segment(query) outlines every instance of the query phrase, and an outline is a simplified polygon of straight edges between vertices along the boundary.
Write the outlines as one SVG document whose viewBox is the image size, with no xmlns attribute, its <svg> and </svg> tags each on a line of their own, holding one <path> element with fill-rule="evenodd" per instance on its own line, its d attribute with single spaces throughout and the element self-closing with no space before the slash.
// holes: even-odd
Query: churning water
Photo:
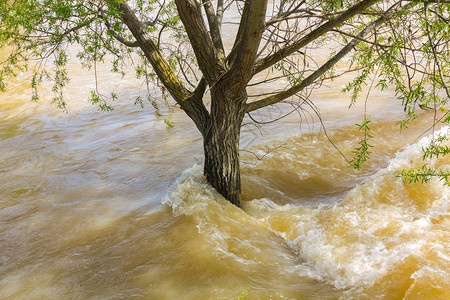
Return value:
<svg viewBox="0 0 450 300">
<path fill-rule="evenodd" d="M 317 119 L 303 112 L 303 122 L 293 117 L 262 128 L 263 135 L 252 126 L 244 126 L 242 144 L 246 149 L 242 152 L 243 210 L 234 207 L 207 185 L 202 175 L 201 139 L 190 122 L 178 108 L 163 110 L 161 117 L 156 117 L 149 104 L 144 110 L 130 103 L 140 92 L 140 83 L 131 78 L 123 80 L 105 75 L 103 90 L 118 90 L 121 99 L 113 113 L 101 113 L 83 101 L 92 87 L 92 75 L 87 75 L 74 63 L 71 72 L 75 75 L 67 92 L 70 114 L 59 111 L 45 100 L 37 104 L 29 102 L 26 73 L 11 84 L 9 92 L 0 96 L 0 299 L 236 299 L 246 289 L 245 299 L 450 299 L 449 264 L 449 206 L 450 189 L 437 181 L 426 184 L 406 184 L 394 177 L 395 171 L 421 163 L 421 148 L 431 139 L 431 135 L 416 139 L 430 123 L 427 114 L 417 128 L 400 135 L 394 124 L 401 116 L 391 93 L 375 94 L 369 101 L 374 149 L 371 159 L 362 171 L 352 170 L 324 136 Z M 339 85 L 316 92 L 312 98 L 321 110 L 330 137 L 339 149 L 348 157 L 362 135 L 351 125 L 361 120 L 361 108 L 348 110 L 348 97 L 339 93 Z M 450 162 L 449 158 L 441 158 L 431 163 L 445 168 Z M 164 118 L 174 122 L 174 128 L 166 127 Z M 446 134 L 449 128 L 443 127 L 439 133 Z"/>
</svg>

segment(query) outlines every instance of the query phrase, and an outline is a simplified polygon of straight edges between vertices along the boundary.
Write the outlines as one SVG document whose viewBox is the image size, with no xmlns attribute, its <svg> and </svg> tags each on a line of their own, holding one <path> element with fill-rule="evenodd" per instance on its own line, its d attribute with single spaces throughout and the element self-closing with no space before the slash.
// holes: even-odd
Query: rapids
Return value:
<svg viewBox="0 0 450 300">
<path fill-rule="evenodd" d="M 23 74 L 11 82 L 8 92 L 0 94 L 0 299 L 236 299 L 245 291 L 245 299 L 450 299 L 449 206 L 450 188 L 436 181 L 426 184 L 405 184 L 394 176 L 395 171 L 421 162 L 421 149 L 431 138 L 431 131 L 419 138 L 429 126 L 432 116 L 425 114 L 415 127 L 400 134 L 395 124 L 403 115 L 391 92 L 373 92 L 369 100 L 368 113 L 373 121 L 374 148 L 371 159 L 361 171 L 349 169 L 346 162 L 325 137 L 319 121 L 310 110 L 256 130 L 253 125 L 244 125 L 242 139 L 243 211 L 228 203 L 206 184 L 202 174 L 202 140 L 192 124 L 177 107 L 164 107 L 159 118 L 149 104 L 143 109 L 131 103 L 140 94 L 141 83 L 130 77 L 122 78 L 99 72 L 103 91 L 118 91 L 119 99 L 112 113 L 102 113 L 84 101 L 93 87 L 93 74 L 82 70 L 75 61 L 70 67 L 72 81 L 66 92 L 70 113 L 66 114 L 50 104 L 51 90 L 43 90 L 43 99 L 38 103 L 30 103 L 29 74 Z M 362 121 L 363 104 L 348 110 L 349 96 L 338 93 L 345 78 L 317 91 L 312 96 L 313 103 L 319 108 L 329 136 L 339 149 L 349 158 L 361 135 L 352 124 Z M 264 120 L 282 113 L 282 108 L 261 112 L 253 117 Z M 444 167 L 450 165 L 450 158 L 441 158 L 431 163 Z M 164 118 L 174 122 L 174 128 L 166 126 Z M 445 126 L 440 132 L 447 133 Z"/>
</svg>

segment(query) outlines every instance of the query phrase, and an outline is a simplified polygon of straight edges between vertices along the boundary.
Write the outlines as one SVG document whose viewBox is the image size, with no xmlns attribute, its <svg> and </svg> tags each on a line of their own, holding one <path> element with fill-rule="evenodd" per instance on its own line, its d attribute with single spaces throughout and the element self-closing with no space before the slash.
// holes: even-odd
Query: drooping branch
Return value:
<svg viewBox="0 0 450 300">
<path fill-rule="evenodd" d="M 329 70 L 346 55 L 369 33 L 381 25 L 394 15 L 397 11 L 391 8 L 385 14 L 365 27 L 361 32 L 329 60 L 297 85 L 295 85 L 290 88 L 275 95 L 253 102 L 247 104 L 246 112 L 250 112 L 266 106 L 275 104 L 292 96 L 301 91 L 313 83 L 321 76 Z M 410 7 L 413 3 L 412 2 L 402 7 L 405 8 Z"/>
<path fill-rule="evenodd" d="M 223 60 L 221 61 L 203 19 L 199 3 L 195 0 L 175 0 L 181 20 L 183 23 L 196 57 L 200 69 L 204 75 L 209 85 L 212 85 L 223 71 Z"/>
<path fill-rule="evenodd" d="M 256 74 L 268 68 L 299 50 L 323 35 L 332 29 L 342 24 L 346 21 L 374 4 L 380 0 L 364 0 L 345 11 L 343 13 L 320 26 L 299 40 L 287 46 L 272 54 L 257 61 L 254 68 L 253 74 Z"/>
<path fill-rule="evenodd" d="M 436 47 L 433 42 L 430 31 L 430 27 L 428 17 L 428 11 L 429 9 L 427 3 L 424 4 L 424 9 L 426 20 L 426 32 L 428 39 L 433 55 L 435 63 L 439 76 L 442 85 L 445 91 L 448 98 L 450 99 L 450 92 L 449 88 L 446 84 L 442 68 L 437 54 Z"/>
</svg>

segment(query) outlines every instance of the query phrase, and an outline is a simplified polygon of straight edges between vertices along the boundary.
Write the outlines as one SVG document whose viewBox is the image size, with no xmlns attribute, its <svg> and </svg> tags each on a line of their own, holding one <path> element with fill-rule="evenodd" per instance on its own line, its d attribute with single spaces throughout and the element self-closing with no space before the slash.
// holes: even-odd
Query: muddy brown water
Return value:
<svg viewBox="0 0 450 300">
<path fill-rule="evenodd" d="M 371 159 L 361 171 L 349 169 L 344 159 L 325 137 L 319 121 L 310 109 L 257 129 L 252 125 L 244 125 L 241 144 L 242 150 L 243 211 L 229 204 L 205 183 L 201 170 L 202 156 L 201 138 L 190 120 L 176 107 L 163 107 L 159 117 L 149 104 L 143 109 L 131 103 L 142 92 L 141 84 L 131 76 L 122 79 L 105 71 L 98 74 L 104 92 L 117 91 L 119 98 L 112 113 L 99 112 L 85 100 L 93 87 L 93 74 L 82 70 L 75 60 L 70 66 L 72 81 L 66 92 L 70 111 L 67 115 L 50 103 L 51 91 L 44 87 L 42 100 L 38 103 L 30 102 L 29 74 L 22 74 L 10 83 L 9 91 L 0 95 L 0 299 L 236 299 L 246 290 L 245 299 L 449 299 L 449 201 L 450 189 L 438 182 L 408 185 L 393 176 L 394 172 L 421 162 L 421 148 L 430 138 L 428 133 L 418 139 L 432 121 L 432 114 L 425 114 L 417 126 L 401 135 L 396 124 L 403 113 L 392 92 L 371 91 L 367 114 L 371 116 L 374 148 Z M 345 78 L 314 92 L 310 99 L 319 108 L 329 136 L 340 150 L 349 158 L 362 135 L 353 124 L 363 120 L 364 101 L 349 109 L 349 95 L 339 93 Z M 254 115 L 262 120 L 267 120 L 290 108 L 284 106 Z M 446 157 L 434 163 L 444 167 L 450 163 Z M 164 118 L 174 122 L 173 129 L 165 125 Z"/>
</svg>

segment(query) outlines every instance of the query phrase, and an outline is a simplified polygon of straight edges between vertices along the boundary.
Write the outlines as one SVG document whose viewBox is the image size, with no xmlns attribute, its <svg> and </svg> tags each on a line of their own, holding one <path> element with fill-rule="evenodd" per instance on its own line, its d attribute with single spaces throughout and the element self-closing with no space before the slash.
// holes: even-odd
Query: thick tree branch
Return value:
<svg viewBox="0 0 450 300">
<path fill-rule="evenodd" d="M 341 14 L 325 23 L 308 34 L 299 40 L 264 58 L 256 62 L 254 69 L 253 74 L 256 74 L 268 68 L 304 47 L 324 34 L 334 28 L 342 24 L 347 20 L 379 1 L 380 0 L 364 0 L 345 11 Z"/>
<path fill-rule="evenodd" d="M 122 20 L 129 28 L 143 52 L 145 56 L 151 64 L 158 77 L 174 99 L 186 113 L 194 122 L 203 135 L 205 132 L 205 125 L 209 117 L 209 114 L 202 101 L 206 86 L 205 80 L 201 80 L 197 88 L 194 92 L 190 92 L 182 83 L 172 70 L 151 39 L 142 23 L 137 18 L 128 5 L 115 0 L 109 0 L 118 10 L 122 12 Z"/>
<path fill-rule="evenodd" d="M 131 41 L 127 40 L 113 29 L 107 18 L 104 14 L 102 9 L 100 7 L 99 12 L 99 18 L 103 21 L 107 28 L 109 34 L 113 37 L 118 41 L 126 46 L 131 48 L 135 48 L 139 47 L 139 43 L 136 41 Z M 156 16 L 153 21 L 149 21 L 142 24 L 146 27 L 153 26 L 155 26 L 158 20 L 162 10 L 164 6 L 162 5 L 158 11 Z"/>
<path fill-rule="evenodd" d="M 100 10 L 99 18 L 102 19 L 108 31 L 108 33 L 118 41 L 124 45 L 128 47 L 139 47 L 139 43 L 136 41 L 129 41 L 127 40 L 116 32 L 112 27 L 108 20 L 107 19 L 104 15 L 102 10 Z"/>
<path fill-rule="evenodd" d="M 203 77 L 199 83 L 197 87 L 190 97 L 187 100 L 180 103 L 180 106 L 194 122 L 196 126 L 204 137 L 206 131 L 206 127 L 208 120 L 210 116 L 202 100 L 207 86 L 206 81 Z"/>
<path fill-rule="evenodd" d="M 219 29 L 220 30 L 222 23 L 223 19 L 224 7 L 224 1 L 222 0 L 218 0 L 217 3 L 217 13 L 216 18 L 217 16 L 217 21 Z"/>
<path fill-rule="evenodd" d="M 218 19 L 214 11 L 214 9 L 210 0 L 202 0 L 204 9 L 208 20 L 211 35 L 213 43 L 220 56 L 223 61 L 225 56 L 224 52 L 224 48 L 220 32 L 220 29 Z"/>
<path fill-rule="evenodd" d="M 108 28 L 108 31 L 111 35 L 113 37 L 119 42 L 126 46 L 131 48 L 135 48 L 139 47 L 139 43 L 136 41 L 129 41 L 124 38 L 115 32 L 115 31 Z"/>
<path fill-rule="evenodd" d="M 239 50 L 233 63 L 229 74 L 233 81 L 232 87 L 238 90 L 245 86 L 252 77 L 252 68 L 254 64 L 262 36 L 265 26 L 265 19 L 268 0 L 251 0 L 245 4 L 247 9 L 244 9 L 244 15 L 242 16 L 241 23 L 239 30 L 243 29 L 242 37 L 237 41 L 239 44 Z M 241 26 L 244 22 L 245 26 Z"/>
<path fill-rule="evenodd" d="M 232 49 L 228 55 L 226 59 L 226 60 L 229 64 L 233 63 L 236 57 L 239 50 L 240 44 L 243 38 L 244 33 L 245 29 L 245 22 L 241 21 L 238 28 L 235 39 Z M 248 3 L 245 3 L 243 11 L 242 10 L 241 20 L 247 19 L 248 17 Z"/>
<path fill-rule="evenodd" d="M 122 12 L 122 19 L 132 33 L 146 57 L 151 64 L 155 72 L 163 84 L 168 90 L 175 100 L 179 103 L 189 98 L 191 94 L 188 89 L 187 90 L 176 75 L 171 69 L 169 65 L 151 39 L 142 23 L 138 20 L 136 16 L 129 6 L 125 3 L 121 3 L 121 1 L 114 0 L 110 0 L 113 5 L 120 11 Z"/>
<path fill-rule="evenodd" d="M 253 102 L 247 104 L 246 112 L 250 112 L 266 106 L 275 104 L 288 98 L 294 95 L 313 83 L 321 76 L 329 70 L 355 47 L 367 34 L 388 20 L 397 10 L 392 9 L 387 12 L 381 17 L 367 26 L 352 40 L 335 55 L 318 69 L 306 78 L 299 84 L 292 87 L 284 91 L 272 96 Z M 404 6 L 409 8 L 409 5 Z"/>
<path fill-rule="evenodd" d="M 204 75 L 209 85 L 212 85 L 223 71 L 224 62 L 219 59 L 219 56 L 209 34 L 203 19 L 199 3 L 195 0 L 175 0 L 180 17 L 183 23 L 196 57 L 200 69 Z"/>
</svg>

